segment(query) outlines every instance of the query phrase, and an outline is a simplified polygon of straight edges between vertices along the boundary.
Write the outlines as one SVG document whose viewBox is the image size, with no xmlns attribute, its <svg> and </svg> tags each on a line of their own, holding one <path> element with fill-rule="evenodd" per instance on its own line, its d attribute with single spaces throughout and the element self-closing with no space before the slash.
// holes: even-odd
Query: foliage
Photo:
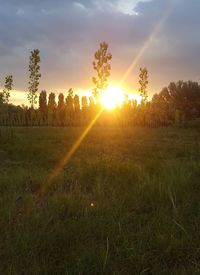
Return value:
<svg viewBox="0 0 200 275">
<path fill-rule="evenodd" d="M 189 119 L 195 118 L 200 116 L 200 86 L 197 82 L 187 81 L 188 82 L 181 81 L 176 82 L 178 83 L 171 82 L 168 87 L 163 88 L 161 92 L 159 94 L 155 94 L 152 100 L 152 104 L 161 110 L 162 109 L 167 115 L 172 117 L 176 110 L 179 110 L 183 117 L 188 120 Z"/>
<path fill-rule="evenodd" d="M 58 108 L 59 110 L 63 109 L 65 105 L 64 100 L 64 94 L 62 93 L 60 93 L 58 97 Z"/>
<path fill-rule="evenodd" d="M 139 79 L 140 77 L 139 84 L 140 84 L 139 93 L 141 97 L 141 101 L 144 105 L 147 101 L 148 97 L 147 93 L 148 77 L 148 70 L 145 68 L 140 68 L 140 72 Z"/>
<path fill-rule="evenodd" d="M 31 53 L 29 60 L 29 70 L 30 74 L 29 79 L 29 86 L 28 91 L 29 89 L 28 98 L 28 99 L 32 108 L 34 108 L 34 106 L 37 102 L 37 93 L 39 84 L 39 80 L 41 76 L 40 71 L 40 52 L 38 49 L 34 49 Z"/>
<path fill-rule="evenodd" d="M 4 102 L 3 98 L 3 94 L 4 93 L 0 92 L 0 108 L 2 106 Z"/>
<path fill-rule="evenodd" d="M 109 62 L 112 58 L 112 57 L 111 53 L 108 53 L 108 45 L 106 42 L 102 42 L 99 49 L 95 54 L 94 56 L 95 60 L 93 63 L 93 67 L 94 69 L 97 73 L 97 77 L 93 77 L 92 79 L 95 86 L 94 90 L 93 88 L 93 93 L 94 97 L 98 99 L 98 97 L 101 93 L 101 92 L 107 88 L 108 82 L 107 83 L 109 75 L 110 77 L 111 66 L 109 63 Z"/>
<path fill-rule="evenodd" d="M 78 95 L 75 95 L 74 98 L 74 103 L 73 101 L 74 105 L 74 109 L 75 113 L 80 112 L 81 107 L 80 106 L 80 100 Z"/>
<path fill-rule="evenodd" d="M 122 127 L 127 126 L 142 126 L 153 127 L 168 126 L 174 124 L 182 124 L 192 119 L 196 119 L 200 118 L 200 87 L 198 83 L 190 81 L 186 82 L 180 81 L 176 83 L 170 83 L 169 87 L 163 89 L 159 94 L 155 94 L 151 101 L 139 104 L 139 106 L 135 100 L 126 99 L 121 108 L 116 108 L 114 111 L 115 116 L 110 112 L 104 111 L 96 123 L 96 125 L 118 125 Z M 98 102 L 95 102 L 93 97 L 89 98 L 85 96 L 81 98 L 77 95 L 74 96 L 73 90 L 71 88 L 66 97 L 62 92 L 58 97 L 58 103 L 57 101 L 55 93 L 50 93 L 47 101 L 47 95 L 46 91 L 41 91 L 39 98 L 39 108 L 34 110 L 23 107 L 15 106 L 11 104 L 1 104 L 0 121 L 0 125 L 24 125 L 29 126 L 33 125 L 41 126 L 45 125 L 62 126 L 85 126 L 92 120 L 99 111 L 99 106 Z"/>
<path fill-rule="evenodd" d="M 42 113 L 46 113 L 47 109 L 47 95 L 46 91 L 41 91 L 40 95 L 39 96 L 39 109 L 40 109 Z"/>
<path fill-rule="evenodd" d="M 55 94 L 56 93 L 50 93 L 49 96 L 48 105 L 48 109 L 55 110 L 56 108 L 56 102 L 55 97 L 56 99 Z"/>
<path fill-rule="evenodd" d="M 68 91 L 68 96 L 72 98 L 73 98 L 74 94 L 74 92 L 72 88 L 71 87 Z"/>
<path fill-rule="evenodd" d="M 6 75 L 5 82 L 3 92 L 3 102 L 7 104 L 8 104 L 10 96 L 10 92 L 13 88 L 13 77 L 12 75 L 8 75 L 7 77 Z"/>
</svg>

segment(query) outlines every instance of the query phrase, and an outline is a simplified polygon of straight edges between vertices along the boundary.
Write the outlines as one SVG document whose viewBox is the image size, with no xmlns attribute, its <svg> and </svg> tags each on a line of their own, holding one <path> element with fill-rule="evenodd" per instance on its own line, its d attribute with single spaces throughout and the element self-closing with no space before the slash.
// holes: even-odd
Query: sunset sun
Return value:
<svg viewBox="0 0 200 275">
<path fill-rule="evenodd" d="M 111 110 L 117 107 L 122 105 L 125 99 L 125 93 L 122 88 L 121 88 L 117 86 L 109 86 L 107 90 L 103 92 L 100 98 L 100 101 L 103 107 L 108 110 Z"/>
</svg>

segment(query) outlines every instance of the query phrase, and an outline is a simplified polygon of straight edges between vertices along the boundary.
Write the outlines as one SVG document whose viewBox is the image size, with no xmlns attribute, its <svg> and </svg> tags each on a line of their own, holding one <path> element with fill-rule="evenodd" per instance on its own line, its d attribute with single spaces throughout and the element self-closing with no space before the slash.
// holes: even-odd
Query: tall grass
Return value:
<svg viewBox="0 0 200 275">
<path fill-rule="evenodd" d="M 2 128 L 0 138 L 0 240 L 0 274 L 128 274 L 200 274 L 200 221 L 199 217 L 200 209 L 200 149 L 199 128 L 163 128 L 159 129 L 129 128 L 124 129 L 116 128 L 93 128 L 73 157 L 60 174 L 50 186 L 42 199 L 38 202 L 35 195 L 53 169 L 83 131 L 81 128 L 70 128 L 66 129 L 58 128 L 17 128 L 12 129 Z"/>
</svg>

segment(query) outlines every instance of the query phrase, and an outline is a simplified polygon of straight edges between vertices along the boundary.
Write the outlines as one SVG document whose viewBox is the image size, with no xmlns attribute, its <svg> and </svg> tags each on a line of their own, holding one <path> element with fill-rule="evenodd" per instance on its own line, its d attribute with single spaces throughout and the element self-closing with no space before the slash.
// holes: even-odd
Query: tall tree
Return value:
<svg viewBox="0 0 200 275">
<path fill-rule="evenodd" d="M 3 103 L 3 94 L 4 93 L 0 92 L 0 107 Z"/>
<path fill-rule="evenodd" d="M 82 99 L 82 110 L 87 110 L 88 108 L 88 100 L 86 96 L 83 96 Z"/>
<path fill-rule="evenodd" d="M 79 96 L 77 95 L 75 95 L 73 100 L 74 110 L 74 124 L 77 125 L 75 126 L 80 125 L 80 120 L 81 114 L 80 103 Z"/>
<path fill-rule="evenodd" d="M 76 114 L 80 112 L 80 102 L 79 97 L 80 96 L 76 95 L 74 97 L 74 109 Z"/>
<path fill-rule="evenodd" d="M 58 105 L 57 110 L 58 114 L 59 122 L 61 126 L 64 126 L 65 116 L 65 109 L 64 94 L 62 93 L 60 93 L 58 97 Z"/>
<path fill-rule="evenodd" d="M 68 91 L 68 96 L 66 98 L 66 120 L 68 125 L 72 125 L 73 121 L 74 112 L 73 99 L 73 91 L 71 87 Z"/>
<path fill-rule="evenodd" d="M 73 96 L 74 92 L 72 88 L 71 87 L 68 91 L 68 96 L 72 98 L 73 98 Z"/>
<path fill-rule="evenodd" d="M 47 109 L 47 94 L 45 90 L 41 91 L 41 92 L 39 96 L 39 108 L 42 113 L 46 113 Z"/>
<path fill-rule="evenodd" d="M 88 100 L 86 96 L 83 96 L 81 100 L 82 117 L 84 125 L 87 121 L 88 117 L 88 110 L 89 112 L 88 105 Z"/>
<path fill-rule="evenodd" d="M 110 76 L 111 66 L 109 63 L 109 62 L 112 58 L 112 54 L 110 53 L 108 53 L 108 45 L 106 42 L 102 42 L 101 44 L 100 42 L 100 47 L 98 51 L 96 51 L 94 57 L 95 59 L 93 63 L 93 67 L 96 72 L 97 72 L 97 76 L 92 78 L 93 84 L 94 82 L 95 87 L 93 90 L 93 95 L 97 100 L 101 92 L 107 88 L 108 84 L 108 77 Z"/>
<path fill-rule="evenodd" d="M 51 93 L 49 94 L 48 103 L 48 109 L 53 110 L 53 112 L 56 108 L 56 103 L 55 96 L 56 98 L 55 93 Z"/>
<path fill-rule="evenodd" d="M 68 91 L 68 94 L 66 98 L 66 105 L 68 110 L 74 109 L 73 108 L 73 90 L 71 87 Z"/>
<path fill-rule="evenodd" d="M 61 110 L 64 106 L 65 105 L 64 100 L 64 94 L 62 93 L 60 93 L 58 97 L 58 109 Z"/>
<path fill-rule="evenodd" d="M 141 101 L 144 105 L 147 101 L 148 97 L 147 91 L 148 79 L 148 70 L 145 68 L 140 68 L 139 82 L 140 86 L 139 91 L 141 97 Z"/>
<path fill-rule="evenodd" d="M 7 77 L 6 75 L 5 82 L 3 92 L 3 102 L 5 103 L 9 103 L 10 93 L 11 89 L 12 91 L 13 85 L 13 77 L 12 75 L 8 75 Z"/>
<path fill-rule="evenodd" d="M 41 113 L 42 121 L 44 123 L 46 123 L 47 119 L 47 94 L 45 90 L 41 91 L 41 92 L 39 96 L 39 109 Z"/>
<path fill-rule="evenodd" d="M 55 119 L 56 113 L 55 115 L 56 107 L 56 102 L 55 97 L 56 99 L 55 93 L 50 93 L 48 99 L 48 125 L 49 125 L 53 126 L 55 123 Z"/>
<path fill-rule="evenodd" d="M 91 96 L 89 98 L 89 107 L 92 108 L 95 106 L 94 98 Z"/>
<path fill-rule="evenodd" d="M 29 79 L 29 88 L 28 99 L 32 108 L 34 108 L 34 106 L 37 102 L 37 93 L 39 84 L 39 80 L 41 76 L 40 71 L 40 52 L 38 49 L 34 49 L 31 53 L 29 60 L 29 70 L 30 74 Z"/>
</svg>

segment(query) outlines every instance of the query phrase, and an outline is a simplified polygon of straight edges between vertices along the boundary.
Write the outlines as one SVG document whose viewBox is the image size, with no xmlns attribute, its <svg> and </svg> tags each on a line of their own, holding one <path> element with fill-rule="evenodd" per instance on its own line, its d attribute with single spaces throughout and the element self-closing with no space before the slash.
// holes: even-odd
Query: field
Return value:
<svg viewBox="0 0 200 275">
<path fill-rule="evenodd" d="M 190 127 L 186 128 L 176 127 L 155 129 L 141 128 L 100 128 L 92 129 L 73 156 L 67 163 L 59 175 L 47 186 L 49 176 L 83 131 L 83 128 L 1 128 L 0 133 L 0 267 L 0 274 L 12 274 L 19 275 L 39 274 L 43 275 L 50 274 L 153 274 L 200 274 L 200 127 Z M 43 196 L 38 198 L 39 191 L 43 185 L 47 185 Z"/>
</svg>

